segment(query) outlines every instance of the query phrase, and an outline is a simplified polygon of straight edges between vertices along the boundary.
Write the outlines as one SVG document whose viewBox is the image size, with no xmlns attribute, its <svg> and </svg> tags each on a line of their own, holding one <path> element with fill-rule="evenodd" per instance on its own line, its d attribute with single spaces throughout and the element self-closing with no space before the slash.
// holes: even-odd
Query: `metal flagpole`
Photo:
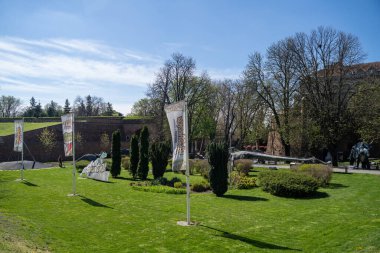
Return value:
<svg viewBox="0 0 380 253">
<path fill-rule="evenodd" d="M 21 180 L 24 180 L 24 117 L 22 120 L 22 142 L 21 146 L 22 144 L 21 154 L 22 158 L 20 159 L 22 159 L 21 170 L 20 168 L 21 174 Z"/>
<path fill-rule="evenodd" d="M 73 196 L 77 195 L 76 194 L 76 169 L 75 152 L 75 115 L 73 111 L 72 116 L 72 137 L 73 147 L 72 145 L 73 153 L 73 186 Z"/>
<path fill-rule="evenodd" d="M 186 96 L 185 100 L 183 112 L 183 117 L 184 121 L 183 125 L 184 137 L 184 160 L 186 168 L 186 192 L 187 212 L 187 217 L 186 222 L 184 221 L 178 221 L 177 224 L 181 226 L 190 226 L 196 224 L 191 222 L 190 217 L 190 183 L 189 162 L 189 155 L 188 134 L 188 113 L 187 102 L 187 98 Z"/>
<path fill-rule="evenodd" d="M 187 199 L 187 225 L 190 225 L 190 184 L 189 165 L 189 153 L 188 134 L 188 118 L 187 97 L 185 100 L 184 117 L 184 121 L 185 145 L 185 150 L 184 157 L 185 155 L 186 174 L 186 181 Z"/>
</svg>

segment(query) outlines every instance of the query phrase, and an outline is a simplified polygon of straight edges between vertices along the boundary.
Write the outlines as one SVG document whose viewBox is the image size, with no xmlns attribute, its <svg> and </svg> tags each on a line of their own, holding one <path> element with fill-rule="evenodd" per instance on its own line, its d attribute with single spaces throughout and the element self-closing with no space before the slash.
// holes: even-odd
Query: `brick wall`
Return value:
<svg viewBox="0 0 380 253">
<path fill-rule="evenodd" d="M 156 133 L 153 127 L 153 120 L 143 119 L 145 120 L 124 120 L 120 118 L 77 118 L 75 125 L 75 132 L 82 137 L 82 141 L 80 143 L 76 142 L 76 158 L 88 153 L 98 153 L 102 151 L 110 152 L 111 147 L 102 147 L 100 139 L 101 135 L 105 133 L 109 136 L 109 141 L 111 144 L 112 138 L 112 132 L 118 129 L 121 131 L 122 148 L 129 148 L 129 140 L 131 136 L 145 125 L 149 126 L 150 136 L 154 137 Z M 24 148 L 24 160 L 33 160 L 32 154 L 36 161 L 44 162 L 51 161 L 57 161 L 59 154 L 64 158 L 62 128 L 62 124 L 57 125 L 48 127 L 48 129 L 53 131 L 56 137 L 56 144 L 50 153 L 46 151 L 39 140 L 39 137 L 43 129 L 39 129 L 30 131 L 24 133 L 24 141 L 26 145 Z M 17 160 L 21 158 L 21 154 L 13 151 L 14 134 L 9 136 L 0 137 L 0 162 Z M 71 160 L 69 156 L 66 160 Z"/>
</svg>

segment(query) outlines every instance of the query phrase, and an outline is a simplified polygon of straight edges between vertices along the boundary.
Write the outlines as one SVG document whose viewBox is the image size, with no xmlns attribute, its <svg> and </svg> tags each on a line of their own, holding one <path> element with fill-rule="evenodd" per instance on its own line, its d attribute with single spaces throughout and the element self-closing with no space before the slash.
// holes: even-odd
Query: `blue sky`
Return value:
<svg viewBox="0 0 380 253">
<path fill-rule="evenodd" d="M 92 0 L 23 0 L 0 0 L 0 95 L 12 95 L 22 99 L 24 106 L 28 106 L 29 100 L 33 95 L 43 106 L 52 99 L 62 105 L 67 97 L 72 102 L 77 95 L 85 96 L 89 94 L 102 97 L 113 103 L 115 109 L 125 114 L 129 112 L 134 102 L 144 97 L 148 84 L 153 82 L 155 74 L 172 53 L 179 52 L 195 59 L 198 72 L 207 71 L 213 79 L 238 78 L 247 63 L 249 54 L 258 51 L 263 53 L 272 43 L 298 32 L 309 32 L 319 26 L 328 26 L 358 36 L 364 50 L 367 54 L 366 62 L 380 61 L 380 1 L 376 0 L 313 0 L 269 0 L 265 1 L 245 0 Z"/>
</svg>

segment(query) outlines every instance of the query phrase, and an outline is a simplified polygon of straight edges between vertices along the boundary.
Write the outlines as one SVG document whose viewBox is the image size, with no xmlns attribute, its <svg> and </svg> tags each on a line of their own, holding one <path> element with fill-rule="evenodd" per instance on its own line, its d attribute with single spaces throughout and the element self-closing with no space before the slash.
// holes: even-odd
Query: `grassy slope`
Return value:
<svg viewBox="0 0 380 253">
<path fill-rule="evenodd" d="M 37 129 L 54 125 L 61 124 L 61 122 L 46 122 L 36 123 L 28 122 L 24 122 L 24 130 L 25 132 Z M 0 124 L 0 136 L 4 136 L 14 134 L 14 123 L 2 122 Z"/>
<path fill-rule="evenodd" d="M 77 191 L 82 196 L 72 197 L 65 196 L 71 191 L 71 170 L 68 168 L 43 170 L 26 171 L 27 184 L 14 181 L 20 174 L 16 171 L 0 171 L 0 247 L 0 251 L 13 252 L 27 245 L 43 250 L 48 249 L 53 252 L 288 252 L 380 252 L 380 187 L 380 177 L 371 175 L 354 175 L 334 174 L 333 183 L 330 188 L 322 189 L 318 198 L 310 199 L 290 199 L 275 197 L 264 192 L 259 187 L 252 190 L 229 190 L 225 198 L 218 198 L 211 194 L 191 194 L 191 218 L 201 224 L 193 227 L 181 227 L 175 224 L 179 220 L 184 220 L 186 216 L 185 195 L 175 195 L 133 191 L 129 185 L 128 175 L 123 171 L 122 179 L 111 179 L 110 184 L 87 179 L 77 179 Z M 21 242 L 19 248 L 7 249 L 13 247 L 6 238 Z M 7 223 L 12 223 L 12 231 L 6 230 Z M 192 181 L 201 181 L 199 177 Z"/>
</svg>

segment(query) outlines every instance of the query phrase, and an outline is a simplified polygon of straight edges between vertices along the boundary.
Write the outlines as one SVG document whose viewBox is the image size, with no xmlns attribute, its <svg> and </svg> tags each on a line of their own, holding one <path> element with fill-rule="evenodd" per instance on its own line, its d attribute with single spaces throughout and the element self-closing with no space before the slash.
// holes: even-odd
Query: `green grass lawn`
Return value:
<svg viewBox="0 0 380 253">
<path fill-rule="evenodd" d="M 38 123 L 28 122 L 24 122 L 24 132 L 46 127 L 54 125 L 61 124 L 61 122 L 42 122 Z M 12 122 L 1 122 L 0 125 L 0 136 L 4 136 L 14 134 L 14 123 Z"/>
<path fill-rule="evenodd" d="M 316 197 L 309 199 L 297 199 L 276 197 L 264 192 L 259 188 L 248 190 L 229 190 L 224 197 L 219 198 L 210 193 L 191 194 L 191 218 L 200 224 L 190 227 L 183 227 L 176 225 L 177 221 L 186 219 L 186 204 L 185 195 L 180 195 L 135 191 L 130 185 L 129 175 L 124 171 L 119 179 L 111 179 L 109 183 L 100 182 L 89 179 L 77 179 L 77 191 L 81 196 L 69 197 L 65 196 L 71 192 L 71 167 L 62 169 L 29 170 L 25 172 L 26 183 L 14 181 L 19 177 L 19 171 L 0 171 L 0 252 L 92 252 L 319 252 L 380 252 L 380 176 L 356 174 L 334 174 L 331 187 L 321 189 Z M 193 176 L 192 181 L 202 181 L 201 177 Z M 165 173 L 166 177 L 171 178 L 174 173 Z"/>
</svg>

